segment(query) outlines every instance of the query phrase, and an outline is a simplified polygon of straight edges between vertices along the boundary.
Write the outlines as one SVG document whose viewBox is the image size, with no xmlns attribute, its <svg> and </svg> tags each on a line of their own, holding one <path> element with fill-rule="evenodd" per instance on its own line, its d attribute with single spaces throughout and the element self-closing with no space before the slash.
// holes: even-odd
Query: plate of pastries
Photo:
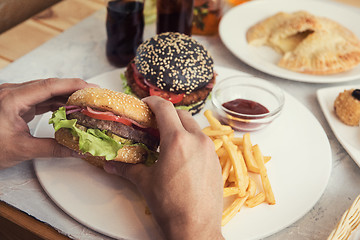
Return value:
<svg viewBox="0 0 360 240">
<path fill-rule="evenodd" d="M 360 30 L 357 25 L 360 20 L 359 10 L 334 2 L 306 0 L 299 1 L 276 0 L 272 1 L 257 0 L 245 3 L 233 8 L 226 13 L 220 23 L 219 32 L 222 42 L 234 55 L 247 64 L 256 69 L 274 76 L 297 81 L 316 83 L 329 83 L 349 81 L 360 78 Z"/>
</svg>

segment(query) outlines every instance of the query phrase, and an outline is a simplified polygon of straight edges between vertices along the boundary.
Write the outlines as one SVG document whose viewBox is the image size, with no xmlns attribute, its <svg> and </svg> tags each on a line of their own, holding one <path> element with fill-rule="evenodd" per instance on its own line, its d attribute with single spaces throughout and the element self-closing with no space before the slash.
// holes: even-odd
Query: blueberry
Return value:
<svg viewBox="0 0 360 240">
<path fill-rule="evenodd" d="M 360 89 L 356 89 L 352 92 L 352 96 L 358 100 L 360 101 Z"/>
</svg>

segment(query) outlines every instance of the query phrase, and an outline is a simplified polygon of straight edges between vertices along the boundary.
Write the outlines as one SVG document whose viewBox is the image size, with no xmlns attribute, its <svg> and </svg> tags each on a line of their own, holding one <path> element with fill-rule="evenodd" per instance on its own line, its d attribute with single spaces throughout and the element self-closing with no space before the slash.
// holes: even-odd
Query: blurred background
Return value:
<svg viewBox="0 0 360 240">
<path fill-rule="evenodd" d="M 104 0 L 0 0 L 0 70 L 12 62 L 64 31 L 92 14 L 100 9 L 105 8 L 105 4 Z"/>
<path fill-rule="evenodd" d="M 105 8 L 105 0 L 0 0 L 0 70 L 12 62 L 74 25 L 99 10 Z M 210 22 L 218 16 L 218 3 L 223 4 L 221 11 L 226 11 L 226 9 L 249 0 L 195 0 L 194 3 L 198 12 L 196 19 L 198 28 L 192 30 L 196 34 L 207 34 L 205 33 L 215 34 L 212 25 L 202 29 L 202 24 Z M 156 0 L 145 0 L 145 23 L 150 23 L 156 21 Z M 334 0 L 341 2 L 360 7 L 360 0 Z M 210 9 L 203 8 L 202 6 L 210 6 Z M 204 5 L 204 1 L 210 3 Z"/>
</svg>

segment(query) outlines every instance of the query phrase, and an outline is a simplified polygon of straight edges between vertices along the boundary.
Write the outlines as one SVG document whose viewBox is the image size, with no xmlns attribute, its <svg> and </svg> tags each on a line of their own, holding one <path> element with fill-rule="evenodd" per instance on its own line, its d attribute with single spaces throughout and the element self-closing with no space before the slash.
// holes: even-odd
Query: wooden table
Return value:
<svg viewBox="0 0 360 240">
<path fill-rule="evenodd" d="M 46 42 L 64 31 L 92 14 L 98 10 L 105 7 L 104 0 L 65 0 L 49 8 L 33 17 L 0 35 L 0 69 L 6 66 L 17 59 L 23 56 L 32 50 Z"/>
<path fill-rule="evenodd" d="M 17 26 L 10 30 L 0 35 L 0 68 L 4 68 L 10 64 L 47 41 L 53 38 L 98 10 L 105 7 L 103 0 L 65 0 Z M 4 202 L 0 202 L 0 239 L 70 239 L 44 223 L 39 221 L 19 210 L 10 206 Z M 340 2 L 360 7 L 360 0 L 337 0 Z"/>
</svg>

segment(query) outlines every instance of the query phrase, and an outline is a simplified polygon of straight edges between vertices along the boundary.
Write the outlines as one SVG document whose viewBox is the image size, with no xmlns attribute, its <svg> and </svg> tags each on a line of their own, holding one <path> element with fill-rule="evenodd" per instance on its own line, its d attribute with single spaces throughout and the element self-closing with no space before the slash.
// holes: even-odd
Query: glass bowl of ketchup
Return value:
<svg viewBox="0 0 360 240">
<path fill-rule="evenodd" d="M 215 110 L 215 114 L 221 122 L 231 126 L 233 129 L 241 131 L 256 131 L 261 129 L 268 125 L 281 114 L 284 104 L 284 93 L 279 87 L 265 80 L 250 76 L 232 76 L 216 83 L 212 92 L 212 102 Z"/>
</svg>

